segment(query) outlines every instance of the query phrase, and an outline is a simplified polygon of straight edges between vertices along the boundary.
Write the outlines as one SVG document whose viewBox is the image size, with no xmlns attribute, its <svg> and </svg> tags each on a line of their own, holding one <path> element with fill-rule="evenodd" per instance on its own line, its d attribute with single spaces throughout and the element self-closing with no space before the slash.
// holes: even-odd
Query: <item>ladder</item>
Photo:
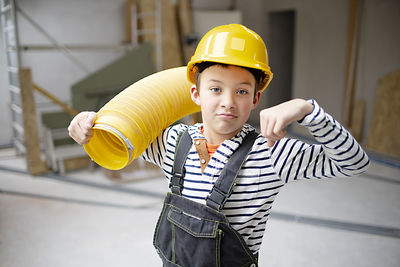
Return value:
<svg viewBox="0 0 400 267">
<path fill-rule="evenodd" d="M 24 133 L 23 113 L 21 99 L 21 91 L 19 81 L 19 69 L 21 65 L 19 51 L 19 45 L 17 25 L 15 0 L 1 0 L 0 11 L 2 31 L 4 43 L 4 47 L 6 54 L 8 78 L 9 82 L 8 88 L 10 96 L 10 106 L 11 118 L 13 133 L 13 142 L 18 154 L 25 154 L 26 152 Z"/>
<path fill-rule="evenodd" d="M 126 12 L 127 17 L 126 26 L 126 41 L 130 42 L 134 46 L 138 46 L 140 38 L 145 36 L 152 35 L 156 37 L 153 44 L 155 48 L 155 60 L 156 70 L 159 71 L 163 70 L 162 43 L 162 0 L 154 0 L 154 11 L 140 12 L 139 13 L 141 1 L 135 0 L 126 0 Z M 140 29 L 139 24 L 139 20 L 146 20 L 147 23 L 143 23 L 142 27 L 146 27 L 149 22 L 148 18 L 152 18 L 154 24 L 152 28 Z"/>
</svg>

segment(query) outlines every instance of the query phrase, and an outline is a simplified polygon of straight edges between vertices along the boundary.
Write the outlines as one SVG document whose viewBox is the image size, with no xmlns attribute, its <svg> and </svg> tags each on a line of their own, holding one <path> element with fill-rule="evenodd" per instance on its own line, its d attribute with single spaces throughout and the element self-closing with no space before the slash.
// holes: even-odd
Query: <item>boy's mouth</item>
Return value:
<svg viewBox="0 0 400 267">
<path fill-rule="evenodd" d="M 231 113 L 218 113 L 217 116 L 223 119 L 233 119 L 237 118 L 237 116 Z"/>
</svg>

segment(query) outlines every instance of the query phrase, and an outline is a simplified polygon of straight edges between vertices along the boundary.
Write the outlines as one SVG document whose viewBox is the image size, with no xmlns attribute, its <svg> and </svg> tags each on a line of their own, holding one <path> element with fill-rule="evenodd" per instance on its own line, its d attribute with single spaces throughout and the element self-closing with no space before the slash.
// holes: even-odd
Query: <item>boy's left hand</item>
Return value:
<svg viewBox="0 0 400 267">
<path fill-rule="evenodd" d="M 265 109 L 260 112 L 260 122 L 261 134 L 268 139 L 268 146 L 273 147 L 276 141 L 285 137 L 287 133 L 285 129 L 288 125 L 295 121 L 298 121 L 308 114 L 312 112 L 313 108 L 313 105 L 305 100 L 301 99 L 294 99 L 278 105 Z"/>
</svg>

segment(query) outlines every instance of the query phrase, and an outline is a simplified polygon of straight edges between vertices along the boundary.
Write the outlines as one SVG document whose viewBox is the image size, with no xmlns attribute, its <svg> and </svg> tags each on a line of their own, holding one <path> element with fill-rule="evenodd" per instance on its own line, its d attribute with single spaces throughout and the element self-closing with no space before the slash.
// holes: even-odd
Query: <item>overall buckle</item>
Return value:
<svg viewBox="0 0 400 267">
<path fill-rule="evenodd" d="M 183 184 L 184 178 L 183 180 L 184 174 L 180 173 L 174 173 L 170 180 L 169 187 L 173 193 L 180 195 L 183 189 Z"/>
</svg>

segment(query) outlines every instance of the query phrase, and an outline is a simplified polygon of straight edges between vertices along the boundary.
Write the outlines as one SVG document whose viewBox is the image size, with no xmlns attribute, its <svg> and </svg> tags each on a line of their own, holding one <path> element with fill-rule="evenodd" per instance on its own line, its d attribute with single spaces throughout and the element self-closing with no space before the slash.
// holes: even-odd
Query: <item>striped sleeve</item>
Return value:
<svg viewBox="0 0 400 267">
<path fill-rule="evenodd" d="M 331 116 L 325 112 L 314 100 L 310 100 L 314 107 L 312 112 L 303 118 L 299 123 L 307 128 L 312 135 L 316 139 L 316 144 L 307 144 L 298 140 L 286 138 L 280 140 L 274 146 L 271 151 L 271 156 L 274 168 L 277 173 L 284 182 L 305 178 L 307 179 L 314 178 L 320 179 L 326 178 L 356 176 L 366 171 L 369 165 L 369 160 L 367 155 L 350 133 Z"/>
<path fill-rule="evenodd" d="M 141 158 L 148 162 L 152 163 L 160 167 L 168 179 L 171 177 L 172 169 L 174 158 L 176 143 L 179 133 L 185 130 L 187 126 L 183 124 L 179 124 L 174 126 L 169 127 L 162 132 L 147 148 L 142 154 Z"/>
</svg>

